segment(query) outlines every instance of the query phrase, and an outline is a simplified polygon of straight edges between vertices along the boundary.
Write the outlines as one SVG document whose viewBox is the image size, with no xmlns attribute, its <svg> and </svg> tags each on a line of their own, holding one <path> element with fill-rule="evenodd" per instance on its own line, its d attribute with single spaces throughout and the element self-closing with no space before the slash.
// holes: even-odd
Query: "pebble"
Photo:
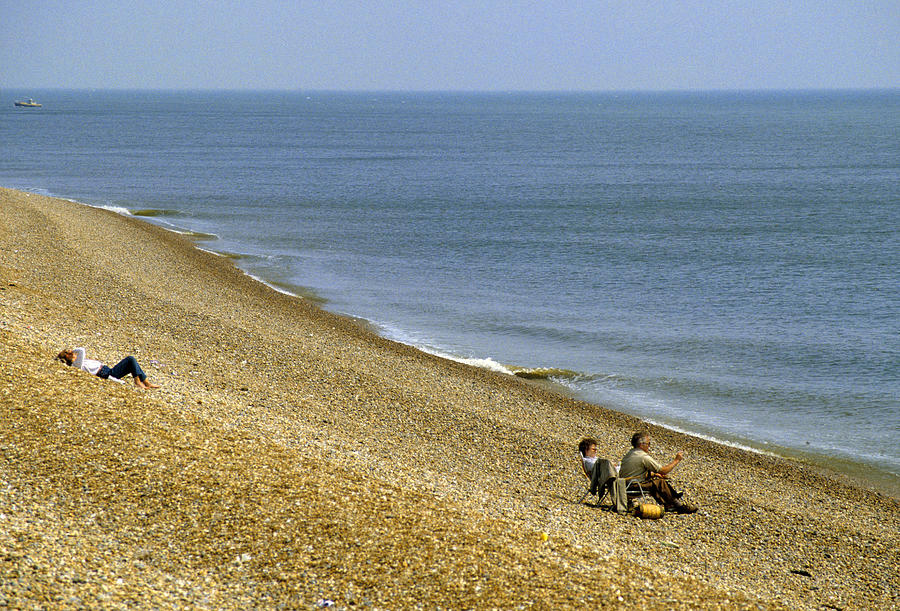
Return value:
<svg viewBox="0 0 900 611">
<path fill-rule="evenodd" d="M 584 488 L 574 449 L 580 436 L 598 436 L 602 455 L 618 460 L 639 420 L 566 397 L 534 383 L 454 363 L 378 338 L 357 324 L 266 288 L 233 268 L 227 259 L 208 255 L 162 229 L 86 206 L 0 189 L 0 280 L 4 318 L 0 356 L 0 606 L 15 608 L 77 607 L 94 608 L 308 608 L 326 600 L 339 609 L 368 604 L 376 608 L 583 608 L 606 604 L 644 608 L 900 608 L 900 513 L 897 500 L 798 463 L 728 448 L 653 426 L 654 451 L 664 457 L 684 448 L 688 457 L 675 474 L 701 512 L 642 522 L 578 500 Z M 143 363 L 166 363 L 149 371 L 162 388 L 150 392 L 105 382 L 53 361 L 60 348 L 85 344 L 93 357 L 111 361 L 131 352 Z M 138 275 L 127 262 L 146 261 Z"/>
</svg>

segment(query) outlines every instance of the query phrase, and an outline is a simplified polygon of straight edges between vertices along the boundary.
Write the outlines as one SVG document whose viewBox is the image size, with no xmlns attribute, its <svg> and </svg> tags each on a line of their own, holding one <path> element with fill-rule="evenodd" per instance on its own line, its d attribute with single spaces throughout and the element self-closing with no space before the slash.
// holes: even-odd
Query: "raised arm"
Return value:
<svg viewBox="0 0 900 611">
<path fill-rule="evenodd" d="M 664 466 L 659 469 L 658 474 L 662 476 L 665 476 L 674 469 L 683 458 L 683 451 L 678 451 L 675 456 L 673 460 L 668 464 Z"/>
</svg>

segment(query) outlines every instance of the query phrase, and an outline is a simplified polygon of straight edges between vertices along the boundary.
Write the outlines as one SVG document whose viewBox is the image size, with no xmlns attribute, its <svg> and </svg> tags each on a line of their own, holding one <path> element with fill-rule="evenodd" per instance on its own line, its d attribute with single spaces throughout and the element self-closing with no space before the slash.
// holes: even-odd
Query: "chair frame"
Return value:
<svg viewBox="0 0 900 611">
<path fill-rule="evenodd" d="M 630 480 L 626 486 L 626 495 L 628 496 L 629 504 L 631 504 L 634 499 L 640 497 L 643 502 L 651 502 L 655 504 L 661 504 L 656 498 L 648 494 L 646 490 L 640 485 L 643 480 L 638 480 L 638 478 L 629 478 Z M 665 477 L 666 479 L 674 489 L 675 483 L 677 480 Z"/>
<path fill-rule="evenodd" d="M 637 477 L 632 478 L 626 478 L 626 495 L 628 499 L 629 510 L 633 504 L 634 500 L 640 498 L 642 502 L 651 502 L 658 504 L 656 500 L 641 486 L 642 480 Z M 576 503 L 581 505 L 591 493 L 591 484 L 592 480 L 591 475 L 584 467 L 584 455 L 579 451 L 577 454 L 579 462 L 580 471 L 586 480 L 586 486 Z M 604 487 L 595 505 L 599 507 L 603 500 L 609 493 L 608 487 Z"/>
<path fill-rule="evenodd" d="M 579 458 L 579 466 L 582 474 L 586 478 L 587 482 L 586 487 L 582 494 L 579 498 L 577 502 L 579 504 L 583 503 L 585 498 L 590 494 L 591 480 L 591 476 L 586 470 L 584 466 L 584 455 L 579 451 L 577 454 Z"/>
<path fill-rule="evenodd" d="M 579 451 L 577 453 L 579 460 L 579 464 L 581 472 L 587 480 L 586 488 L 579 498 L 577 502 L 579 504 L 583 503 L 586 497 L 591 494 L 591 490 L 592 478 L 591 474 L 587 472 L 584 466 L 584 455 Z M 609 492 L 608 488 L 604 487 L 602 492 L 599 496 L 595 505 L 598 507 Z"/>
<path fill-rule="evenodd" d="M 640 484 L 643 482 L 637 476 L 632 478 L 626 478 L 626 495 L 628 499 L 629 505 L 633 504 L 634 499 L 640 498 L 643 503 L 653 498 L 647 494 L 645 489 Z M 656 503 L 655 499 L 652 499 L 654 503 Z"/>
</svg>

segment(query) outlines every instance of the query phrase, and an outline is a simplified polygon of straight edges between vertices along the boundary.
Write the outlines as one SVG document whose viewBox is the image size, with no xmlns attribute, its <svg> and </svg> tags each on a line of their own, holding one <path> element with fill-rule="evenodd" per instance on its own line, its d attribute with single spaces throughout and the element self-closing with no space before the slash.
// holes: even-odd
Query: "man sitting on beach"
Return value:
<svg viewBox="0 0 900 611">
<path fill-rule="evenodd" d="M 672 461 L 664 466 L 649 455 L 651 437 L 649 431 L 643 430 L 634 434 L 631 441 L 633 448 L 623 457 L 618 477 L 630 480 L 635 479 L 640 482 L 641 487 L 648 492 L 669 511 L 674 511 L 678 513 L 693 513 L 697 511 L 697 507 L 681 500 L 682 493 L 676 492 L 668 481 L 666 477 L 678 464 L 683 458 L 683 451 L 678 451 Z"/>
</svg>

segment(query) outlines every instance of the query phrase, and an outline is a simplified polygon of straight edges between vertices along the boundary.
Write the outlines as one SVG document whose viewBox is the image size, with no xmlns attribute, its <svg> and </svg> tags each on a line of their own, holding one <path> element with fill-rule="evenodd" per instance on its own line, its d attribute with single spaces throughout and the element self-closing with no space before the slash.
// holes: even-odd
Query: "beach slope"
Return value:
<svg viewBox="0 0 900 611">
<path fill-rule="evenodd" d="M 645 522 L 577 501 L 584 489 L 574 446 L 584 434 L 601 438 L 601 454 L 619 460 L 639 420 L 571 399 L 525 381 L 444 360 L 380 338 L 352 320 L 324 312 L 308 302 L 270 289 L 237 270 L 228 259 L 201 251 L 178 235 L 135 219 L 57 199 L 0 188 L 0 607 L 312 608 L 332 600 L 337 607 L 410 608 L 548 608 L 897 608 L 900 604 L 900 508 L 898 501 L 807 465 L 730 448 L 653 426 L 654 452 L 666 457 L 682 447 L 688 455 L 676 474 L 700 513 Z M 59 349 L 76 345 L 109 364 L 133 353 L 160 389 L 149 391 L 105 381 L 53 361 Z"/>
</svg>

